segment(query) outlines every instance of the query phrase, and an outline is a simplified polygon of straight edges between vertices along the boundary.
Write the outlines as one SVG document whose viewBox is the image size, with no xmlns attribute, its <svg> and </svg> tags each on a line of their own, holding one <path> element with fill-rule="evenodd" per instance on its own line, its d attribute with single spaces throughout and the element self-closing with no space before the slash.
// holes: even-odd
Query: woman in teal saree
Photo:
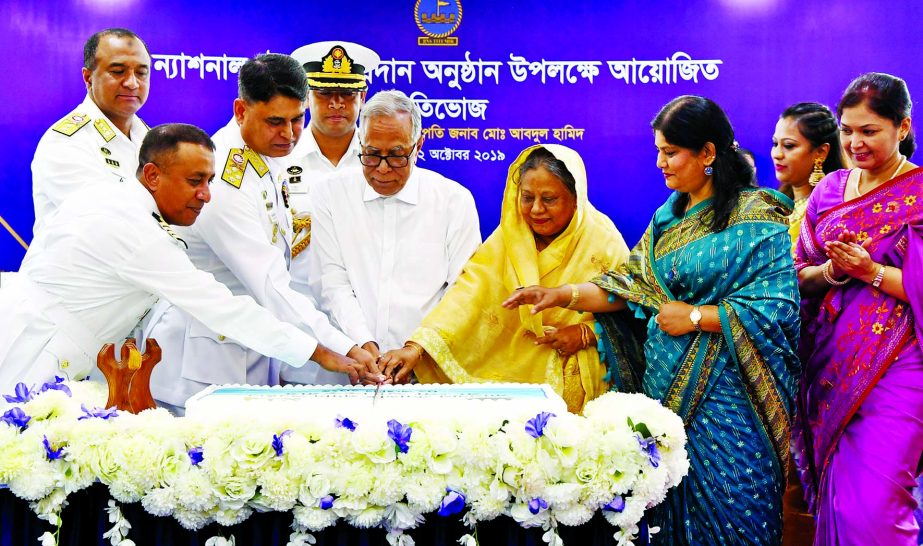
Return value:
<svg viewBox="0 0 923 546">
<path fill-rule="evenodd" d="M 781 501 L 789 459 L 790 422 L 800 366 L 796 354 L 799 296 L 787 230 L 792 201 L 773 190 L 749 188 L 753 170 L 738 153 L 729 121 L 716 103 L 702 97 L 682 96 L 668 103 L 653 121 L 659 166 L 674 193 L 658 211 L 625 266 L 586 283 L 555 288 L 529 287 L 515 292 L 503 305 L 533 304 L 536 312 L 553 305 L 593 312 L 600 324 L 613 382 L 622 391 L 640 390 L 680 415 L 686 426 L 690 473 L 650 515 L 650 524 L 661 528 L 652 538 L 654 544 L 736 544 L 768 545 L 781 543 Z M 626 309 L 645 321 L 647 337 L 640 358 L 633 358 L 621 309 Z"/>
</svg>

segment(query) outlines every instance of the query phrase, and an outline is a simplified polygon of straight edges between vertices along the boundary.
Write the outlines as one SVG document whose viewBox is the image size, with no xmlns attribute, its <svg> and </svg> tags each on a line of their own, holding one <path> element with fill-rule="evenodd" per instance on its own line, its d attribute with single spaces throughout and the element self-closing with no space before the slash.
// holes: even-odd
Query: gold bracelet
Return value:
<svg viewBox="0 0 923 546">
<path fill-rule="evenodd" d="M 417 343 L 413 341 L 407 340 L 403 346 L 403 347 L 412 349 L 416 351 L 417 355 L 416 357 L 418 360 L 421 359 L 425 350 L 422 346 Z"/>
<path fill-rule="evenodd" d="M 569 302 L 565 308 L 572 309 L 576 305 L 579 299 L 580 295 L 578 285 L 574 284 L 570 284 L 571 294 L 571 298 Z"/>
</svg>

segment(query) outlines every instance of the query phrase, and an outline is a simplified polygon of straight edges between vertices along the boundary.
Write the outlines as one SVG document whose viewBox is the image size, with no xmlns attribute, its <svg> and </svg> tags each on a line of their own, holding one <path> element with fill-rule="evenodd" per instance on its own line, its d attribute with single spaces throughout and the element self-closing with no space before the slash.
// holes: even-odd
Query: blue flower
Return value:
<svg viewBox="0 0 923 546">
<path fill-rule="evenodd" d="M 292 434 L 293 430 L 288 429 L 277 435 L 273 434 L 272 447 L 275 452 L 276 457 L 281 457 L 284 451 L 284 438 Z"/>
<path fill-rule="evenodd" d="M 536 497 L 531 500 L 528 505 L 529 510 L 533 515 L 537 515 L 541 511 L 548 508 L 548 504 L 545 500 L 540 497 Z"/>
<path fill-rule="evenodd" d="M 46 454 L 47 460 L 52 461 L 57 460 L 63 457 L 64 446 L 56 449 L 52 446 L 47 437 L 48 436 L 43 436 L 43 444 Z"/>
<path fill-rule="evenodd" d="M 27 429 L 27 424 L 31 419 L 21 408 L 15 407 L 4 413 L 2 417 L 0 417 L 0 421 L 23 430 Z"/>
<path fill-rule="evenodd" d="M 351 431 L 355 431 L 357 423 L 348 418 L 338 415 L 335 421 L 337 427 L 345 428 Z"/>
<path fill-rule="evenodd" d="M 188 450 L 188 454 L 190 461 L 193 466 L 198 466 L 204 459 L 203 448 L 199 446 L 200 447 L 194 447 Z"/>
<path fill-rule="evenodd" d="M 536 439 L 543 435 L 543 432 L 550 418 L 556 416 L 554 413 L 542 412 L 526 422 L 525 431 L 532 437 Z"/>
<path fill-rule="evenodd" d="M 55 376 L 54 381 L 44 383 L 41 388 L 39 392 L 45 392 L 49 390 L 60 390 L 72 398 L 72 393 L 68 386 L 64 384 L 65 378 L 59 376 Z"/>
<path fill-rule="evenodd" d="M 329 494 L 319 499 L 319 508 L 326 510 L 330 509 L 333 505 L 335 500 L 335 496 Z"/>
<path fill-rule="evenodd" d="M 32 388 L 28 387 L 25 383 L 20 382 L 16 384 L 14 391 L 14 395 L 3 395 L 3 398 L 10 403 L 25 403 L 33 399 L 35 393 Z"/>
<path fill-rule="evenodd" d="M 438 511 L 438 515 L 443 516 L 449 516 L 458 513 L 465 508 L 466 498 L 464 494 L 457 490 L 447 487 L 446 490 L 446 494 L 441 503 Z"/>
<path fill-rule="evenodd" d="M 116 408 L 104 409 L 106 408 L 98 408 L 88 409 L 85 404 L 81 404 L 81 408 L 84 413 L 85 414 L 77 419 L 82 420 L 93 418 L 99 418 L 105 420 L 118 416 L 118 412 Z"/>
<path fill-rule="evenodd" d="M 651 465 L 656 469 L 659 465 L 661 457 L 656 444 L 656 439 L 652 437 L 644 438 L 639 434 L 635 435 L 643 452 L 647 455 Z"/>
<path fill-rule="evenodd" d="M 412 432 L 412 428 L 410 426 L 404 425 L 393 419 L 392 419 L 387 422 L 388 426 L 388 435 L 395 443 L 398 450 L 402 453 L 407 453 Z"/>
<path fill-rule="evenodd" d="M 610 502 L 602 506 L 603 511 L 615 512 L 619 513 L 623 511 L 625 507 L 625 502 L 624 498 L 620 495 L 616 495 Z"/>
</svg>

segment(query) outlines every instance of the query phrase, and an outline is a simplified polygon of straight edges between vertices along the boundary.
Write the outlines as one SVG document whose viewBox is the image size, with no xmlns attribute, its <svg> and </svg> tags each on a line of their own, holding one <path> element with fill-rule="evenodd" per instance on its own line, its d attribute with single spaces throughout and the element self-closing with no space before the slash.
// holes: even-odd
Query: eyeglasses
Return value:
<svg viewBox="0 0 923 546">
<path fill-rule="evenodd" d="M 369 167 L 377 168 L 380 164 L 382 160 L 386 161 L 389 167 L 394 168 L 401 168 L 406 167 L 409 163 L 410 158 L 414 156 L 416 145 L 416 142 L 407 155 L 391 155 L 369 154 L 359 153 L 360 164 Z"/>
</svg>

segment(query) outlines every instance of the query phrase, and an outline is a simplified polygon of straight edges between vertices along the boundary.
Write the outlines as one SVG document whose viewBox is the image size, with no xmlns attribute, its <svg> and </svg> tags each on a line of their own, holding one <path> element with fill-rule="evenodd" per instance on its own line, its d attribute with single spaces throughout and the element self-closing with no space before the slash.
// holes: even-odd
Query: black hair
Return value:
<svg viewBox="0 0 923 546">
<path fill-rule="evenodd" d="M 307 99 L 307 76 L 302 66 L 294 59 L 287 55 L 269 53 L 259 55 L 248 60 L 244 63 L 239 72 L 238 91 L 239 97 L 249 103 L 258 102 L 268 102 L 278 95 L 303 101 Z"/>
<path fill-rule="evenodd" d="M 822 169 L 825 174 L 844 168 L 839 135 L 839 129 L 836 119 L 830 109 L 825 105 L 815 102 L 801 102 L 790 106 L 781 113 L 780 119 L 791 118 L 795 121 L 800 133 L 811 145 L 815 149 L 825 144 L 829 144 L 829 151 L 822 165 Z M 780 185 L 780 191 L 790 197 L 794 196 L 793 190 L 789 184 Z"/>
<path fill-rule="evenodd" d="M 142 142 L 139 153 L 139 164 L 136 175 L 140 180 L 143 168 L 148 163 L 156 163 L 163 160 L 164 156 L 175 153 L 180 143 L 189 143 L 199 145 L 214 151 L 215 145 L 208 135 L 201 129 L 193 125 L 178 123 L 170 123 L 157 126 L 149 130 Z"/>
<path fill-rule="evenodd" d="M 876 114 L 893 122 L 897 128 L 906 117 L 911 117 L 912 103 L 908 88 L 904 80 L 898 77 L 884 73 L 870 72 L 860 76 L 851 82 L 837 106 L 837 117 L 841 118 L 844 109 L 856 106 L 864 102 Z M 899 146 L 899 152 L 907 158 L 912 156 L 916 148 L 914 133 L 911 129 Z"/>
<path fill-rule="evenodd" d="M 136 34 L 130 30 L 122 28 L 110 28 L 95 33 L 85 42 L 83 50 L 83 56 L 84 68 L 93 71 L 96 66 L 96 55 L 100 40 L 104 37 L 109 36 L 114 36 L 118 38 L 127 38 L 137 40 L 141 43 L 150 58 L 150 52 L 145 42 Z"/>
<path fill-rule="evenodd" d="M 543 147 L 538 147 L 529 154 L 524 162 L 518 169 L 518 177 L 520 180 L 525 173 L 536 168 L 543 167 L 562 182 L 565 187 L 573 196 L 577 197 L 576 185 L 576 181 L 573 175 L 568 169 L 563 161 L 557 158 L 548 150 Z"/>
<path fill-rule="evenodd" d="M 713 213 L 709 228 L 716 233 L 726 228 L 739 197 L 741 190 L 752 185 L 754 170 L 739 149 L 734 139 L 733 129 L 725 113 L 714 101 L 701 96 L 685 95 L 673 99 L 661 109 L 651 123 L 653 130 L 661 132 L 666 141 L 673 145 L 691 150 L 698 153 L 710 142 L 714 145 L 716 153 L 715 160 L 711 165 L 713 189 L 711 208 Z M 673 205 L 673 214 L 677 217 L 683 216 L 689 203 L 689 195 L 681 192 Z"/>
</svg>

